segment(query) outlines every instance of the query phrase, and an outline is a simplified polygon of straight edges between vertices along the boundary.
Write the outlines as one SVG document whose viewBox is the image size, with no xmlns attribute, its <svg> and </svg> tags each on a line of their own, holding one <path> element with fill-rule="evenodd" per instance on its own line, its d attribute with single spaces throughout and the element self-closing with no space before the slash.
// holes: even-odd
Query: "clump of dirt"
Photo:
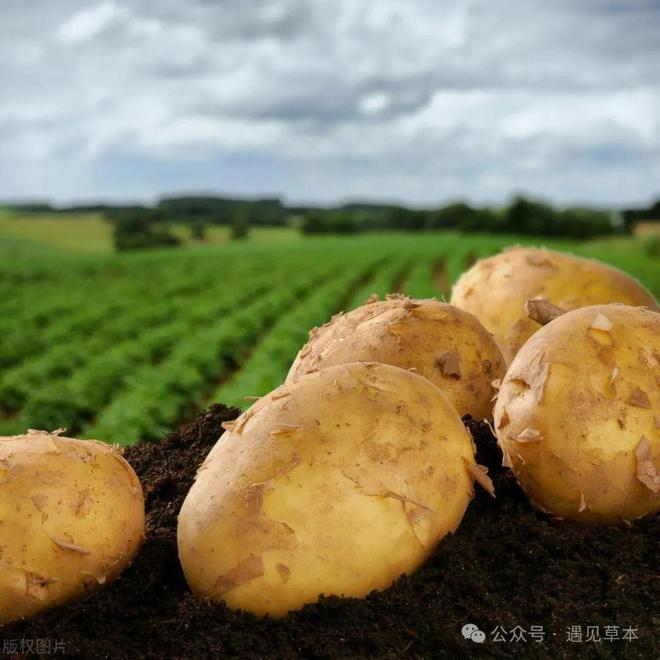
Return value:
<svg viewBox="0 0 660 660">
<path fill-rule="evenodd" d="M 177 559 L 176 516 L 200 464 L 222 432 L 220 423 L 234 418 L 239 412 L 216 404 L 158 444 L 143 442 L 130 447 L 125 454 L 145 486 L 148 524 L 145 544 L 131 567 L 105 590 L 32 621 L 11 625 L 0 632 L 0 640 L 15 646 L 22 640 L 59 640 L 69 657 L 130 659 L 149 658 L 304 658 L 539 657 L 660 657 L 659 577 L 657 573 L 657 543 L 660 536 L 660 516 L 648 517 L 629 527 L 588 527 L 552 520 L 532 510 L 509 470 L 501 468 L 501 454 L 487 425 L 464 418 L 477 444 L 479 462 L 489 466 L 497 492 L 494 500 L 479 488 L 457 533 L 445 539 L 427 563 L 414 575 L 402 578 L 388 590 L 360 599 L 327 598 L 281 620 L 260 619 L 190 595 Z M 469 621 L 486 633 L 483 644 L 464 638 L 460 631 Z M 602 642 L 586 641 L 595 636 L 596 625 Z M 573 641 L 566 641 L 573 626 Z"/>
</svg>

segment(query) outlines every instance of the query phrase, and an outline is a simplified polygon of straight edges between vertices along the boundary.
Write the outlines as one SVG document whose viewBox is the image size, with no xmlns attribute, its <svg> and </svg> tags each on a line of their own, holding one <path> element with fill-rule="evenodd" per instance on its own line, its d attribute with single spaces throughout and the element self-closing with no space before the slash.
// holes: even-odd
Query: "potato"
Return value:
<svg viewBox="0 0 660 660">
<path fill-rule="evenodd" d="M 658 309 L 653 296 L 637 281 L 623 272 L 596 261 L 552 251 L 530 247 L 515 247 L 495 256 L 479 261 L 460 277 L 452 289 L 451 303 L 474 314 L 495 337 L 507 362 L 511 361 L 525 341 L 538 329 L 539 325 L 527 317 L 524 306 L 528 299 L 542 297 L 566 310 L 592 305 L 618 302 Z"/>
<path fill-rule="evenodd" d="M 418 300 L 396 295 L 380 301 L 376 298 L 348 313 L 337 315 L 320 329 L 312 330 L 307 344 L 301 349 L 290 370 L 288 381 L 319 368 L 356 361 L 377 362 L 414 370 L 439 387 L 461 415 L 469 414 L 477 419 L 492 418 L 493 380 L 501 378 L 505 372 L 505 363 L 496 342 L 473 315 L 450 305 L 433 299 Z"/>
<path fill-rule="evenodd" d="M 511 465 L 519 482 L 536 507 L 558 516 L 591 523 L 613 523 L 631 520 L 660 509 L 660 314 L 647 309 L 614 304 L 586 307 L 560 316 L 538 331 L 520 350 L 503 380 L 495 409 L 495 429 L 507 464 Z"/>
<path fill-rule="evenodd" d="M 221 438 L 203 464 L 180 512 L 178 531 L 179 556 L 192 591 L 260 615 L 280 616 L 317 600 L 320 594 L 365 597 L 371 590 L 387 588 L 400 574 L 415 571 L 441 538 L 458 527 L 472 494 L 473 473 L 477 473 L 471 440 L 458 415 L 439 389 L 419 375 L 388 365 L 356 363 L 326 368 L 275 389 L 242 415 Z"/>
<path fill-rule="evenodd" d="M 144 500 L 139 480 L 127 462 L 111 447 L 101 442 L 77 440 L 42 431 L 29 431 L 27 435 L 0 438 L 0 624 L 27 617 L 82 596 L 108 582 L 121 573 L 135 555 L 144 535 Z"/>
</svg>

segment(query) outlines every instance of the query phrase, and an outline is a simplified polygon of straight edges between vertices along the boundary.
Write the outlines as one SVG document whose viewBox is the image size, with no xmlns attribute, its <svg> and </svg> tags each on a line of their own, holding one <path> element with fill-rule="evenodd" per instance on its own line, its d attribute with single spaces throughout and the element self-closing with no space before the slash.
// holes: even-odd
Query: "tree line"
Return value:
<svg viewBox="0 0 660 660">
<path fill-rule="evenodd" d="M 302 217 L 301 230 L 308 234 L 331 233 L 351 233 L 380 229 L 418 231 L 445 229 L 472 232 L 505 233 L 538 236 L 559 236 L 578 239 L 607 235 L 623 231 L 624 227 L 618 220 L 619 216 L 613 212 L 581 207 L 558 209 L 544 202 L 519 196 L 504 208 L 475 207 L 463 202 L 456 202 L 441 208 L 418 210 L 398 206 L 365 208 L 308 209 Z"/>
<path fill-rule="evenodd" d="M 206 196 L 165 197 L 152 206 L 127 206 L 96 204 L 59 208 L 40 202 L 9 206 L 15 210 L 27 213 L 102 213 L 113 226 L 115 245 L 119 250 L 176 245 L 181 241 L 171 230 L 174 225 L 188 227 L 193 238 L 204 241 L 207 228 L 213 225 L 229 226 L 232 239 L 246 238 L 252 226 L 294 226 L 307 235 L 324 234 L 352 234 L 369 231 L 390 230 L 404 231 L 455 230 L 465 232 L 479 231 L 533 236 L 562 237 L 580 239 L 630 232 L 635 222 L 642 219 L 657 219 L 660 215 L 660 200 L 647 209 L 617 212 L 585 207 L 558 208 L 544 201 L 517 195 L 504 207 L 477 207 L 464 202 L 455 202 L 439 208 L 416 209 L 388 204 L 353 203 L 331 208 L 312 206 L 287 206 L 278 198 L 249 200 Z"/>
</svg>

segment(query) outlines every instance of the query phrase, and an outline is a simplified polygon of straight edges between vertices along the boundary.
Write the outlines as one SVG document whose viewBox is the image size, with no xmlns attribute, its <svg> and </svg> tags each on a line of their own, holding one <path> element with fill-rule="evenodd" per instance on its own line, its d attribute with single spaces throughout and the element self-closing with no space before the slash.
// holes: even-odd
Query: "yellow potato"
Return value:
<svg viewBox="0 0 660 660">
<path fill-rule="evenodd" d="M 621 271 L 596 261 L 549 250 L 530 247 L 517 247 L 478 262 L 462 275 L 452 289 L 451 303 L 474 314 L 495 337 L 508 364 L 527 339 L 539 328 L 538 324 L 528 318 L 525 309 L 526 300 L 541 297 L 566 310 L 592 305 L 618 302 L 658 309 L 653 296 L 637 281 Z"/>
<path fill-rule="evenodd" d="M 492 418 L 493 380 L 501 378 L 505 372 L 505 363 L 496 342 L 473 315 L 448 304 L 431 299 L 417 300 L 402 296 L 391 296 L 384 300 L 373 300 L 346 314 L 337 315 L 321 328 L 311 331 L 308 343 L 301 349 L 290 370 L 287 380 L 291 380 L 316 369 L 354 361 L 377 362 L 414 370 L 439 387 L 461 415 L 469 414 L 477 419 Z"/>
<path fill-rule="evenodd" d="M 560 316 L 538 331 L 522 348 L 512 363 L 502 383 L 495 409 L 495 429 L 507 463 L 511 466 L 521 486 L 536 506 L 555 515 L 591 523 L 613 523 L 630 520 L 660 510 L 660 314 L 647 309 L 620 305 L 602 305 L 582 308 Z"/>
<path fill-rule="evenodd" d="M 387 588 L 400 574 L 415 571 L 441 538 L 458 527 L 472 494 L 473 473 L 477 473 L 472 442 L 456 411 L 438 389 L 423 377 L 389 365 L 354 363 L 325 369 L 275 389 L 242 415 L 222 437 L 204 462 L 180 512 L 178 532 L 179 554 L 188 583 L 195 592 L 257 614 L 279 616 L 317 600 L 320 594 L 365 597 L 371 590 Z"/>
<path fill-rule="evenodd" d="M 101 442 L 76 440 L 41 431 L 31 431 L 26 435 L 0 438 L 0 624 L 27 617 L 82 596 L 112 580 L 129 564 L 137 551 L 144 535 L 144 502 L 140 482 L 128 463 L 111 447 Z"/>
</svg>

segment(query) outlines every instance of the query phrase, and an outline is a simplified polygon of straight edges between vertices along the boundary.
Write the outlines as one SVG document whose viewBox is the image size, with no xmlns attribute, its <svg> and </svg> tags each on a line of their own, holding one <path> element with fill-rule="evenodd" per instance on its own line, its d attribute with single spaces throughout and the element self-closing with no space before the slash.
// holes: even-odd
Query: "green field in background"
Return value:
<svg viewBox="0 0 660 660">
<path fill-rule="evenodd" d="M 0 214 L 0 244 L 12 239 L 16 243 L 23 241 L 27 250 L 31 246 L 36 248 L 49 247 L 79 253 L 111 253 L 113 249 L 110 225 L 98 214 L 77 214 L 73 215 L 39 214 L 14 215 L 6 212 Z"/>
<path fill-rule="evenodd" d="M 109 254 L 113 252 L 112 227 L 99 213 L 53 214 L 32 214 L 16 215 L 0 208 L 0 251 L 10 243 L 17 249 L 27 253 L 51 248 L 79 254 Z M 255 242 L 289 242 L 303 237 L 294 229 L 266 227 L 253 229 L 248 240 Z M 227 243 L 230 239 L 230 229 L 225 226 L 208 226 L 204 244 L 211 245 Z M 171 230 L 184 244 L 195 245 L 189 228 L 182 225 L 174 225 Z"/>
<path fill-rule="evenodd" d="M 28 428 L 68 428 L 71 433 L 126 444 L 141 438 L 157 439 L 213 400 L 245 407 L 244 395 L 260 396 L 280 384 L 309 329 L 326 321 L 334 312 L 361 304 L 371 293 L 403 292 L 419 297 L 448 296 L 451 283 L 476 259 L 498 252 L 505 246 L 526 241 L 513 237 L 441 232 L 418 234 L 368 234 L 345 238 L 304 238 L 290 229 L 257 229 L 248 241 L 228 242 L 224 228 L 215 229 L 217 243 L 191 244 L 173 249 L 115 255 L 109 250 L 107 227 L 99 218 L 5 218 L 0 218 L 0 434 L 18 433 Z M 621 238 L 579 244 L 541 240 L 546 245 L 602 259 L 635 275 L 658 296 L 660 292 L 660 264 L 642 240 Z"/>
</svg>

